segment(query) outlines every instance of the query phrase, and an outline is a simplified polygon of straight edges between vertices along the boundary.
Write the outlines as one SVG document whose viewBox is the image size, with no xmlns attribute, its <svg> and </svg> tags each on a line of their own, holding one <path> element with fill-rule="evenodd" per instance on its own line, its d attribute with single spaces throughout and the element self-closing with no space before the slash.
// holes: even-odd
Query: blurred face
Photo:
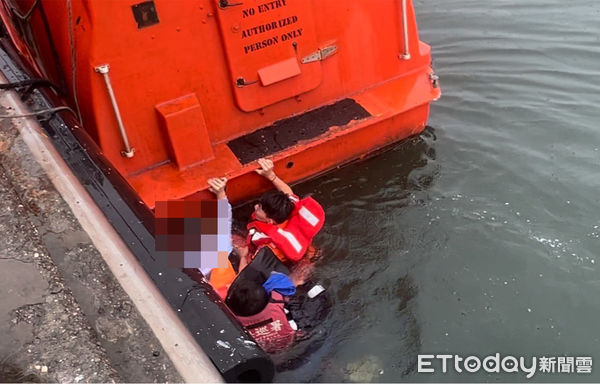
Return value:
<svg viewBox="0 0 600 384">
<path fill-rule="evenodd" d="M 256 204 L 255 203 L 254 210 L 255 216 L 258 221 L 268 223 L 273 223 L 273 220 L 269 218 L 262 208 L 260 203 Z"/>
</svg>

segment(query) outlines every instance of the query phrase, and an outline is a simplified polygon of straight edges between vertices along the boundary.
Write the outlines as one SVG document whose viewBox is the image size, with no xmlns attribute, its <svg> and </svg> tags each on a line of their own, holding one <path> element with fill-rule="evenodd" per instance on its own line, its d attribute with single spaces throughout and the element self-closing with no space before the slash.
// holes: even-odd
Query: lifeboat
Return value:
<svg viewBox="0 0 600 384">
<path fill-rule="evenodd" d="M 24 58 L 36 66 L 40 76 L 61 87 L 86 131 L 114 167 L 152 210 L 157 201 L 186 198 L 205 193 L 208 178 L 226 175 L 231 180 L 228 193 L 234 203 L 243 201 L 270 187 L 253 173 L 258 158 L 267 156 L 275 160 L 277 174 L 289 183 L 307 179 L 422 131 L 427 120 L 430 102 L 441 95 L 430 65 L 430 47 L 419 40 L 412 3 L 408 0 L 389 1 L 223 0 L 134 1 L 128 0 L 86 1 L 4 0 L 3 17 Z"/>
<path fill-rule="evenodd" d="M 5 77 L 14 85 L 38 89 L 45 101 L 37 106 L 61 111 L 42 123 L 57 147 L 121 234 L 129 239 L 140 261 L 161 291 L 168 276 L 156 277 L 152 219 L 157 201 L 209 199 L 207 180 L 212 177 L 228 177 L 228 195 L 232 203 L 242 203 L 271 187 L 270 183 L 254 173 L 259 157 L 269 157 L 274 161 L 276 173 L 289 184 L 305 180 L 382 149 L 425 129 L 431 103 L 442 94 L 431 65 L 430 47 L 419 39 L 412 0 L 380 1 L 348 0 L 103 0 L 0 0 L 0 14 L 4 27 L 1 56 L 14 64 L 2 66 Z M 220 309 L 219 301 L 207 286 L 203 291 Z"/>
</svg>

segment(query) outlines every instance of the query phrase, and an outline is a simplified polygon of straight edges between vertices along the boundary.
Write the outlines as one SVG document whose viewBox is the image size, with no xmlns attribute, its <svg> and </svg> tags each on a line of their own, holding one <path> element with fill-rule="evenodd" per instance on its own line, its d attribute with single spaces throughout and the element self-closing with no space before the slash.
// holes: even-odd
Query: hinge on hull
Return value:
<svg viewBox="0 0 600 384">
<path fill-rule="evenodd" d="M 315 52 L 305 57 L 301 60 L 302 64 L 310 63 L 317 61 L 321 61 L 331 56 L 337 52 L 338 48 L 335 44 L 330 46 L 327 46 L 319 49 Z"/>
</svg>

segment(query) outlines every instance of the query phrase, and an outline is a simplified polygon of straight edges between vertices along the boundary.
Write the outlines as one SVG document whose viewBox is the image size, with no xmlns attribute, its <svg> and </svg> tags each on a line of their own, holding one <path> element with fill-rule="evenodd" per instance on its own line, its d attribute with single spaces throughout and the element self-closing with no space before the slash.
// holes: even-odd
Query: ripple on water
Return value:
<svg viewBox="0 0 600 384">
<path fill-rule="evenodd" d="M 487 354 L 491 349 L 514 354 L 591 354 L 597 353 L 596 320 L 600 315 L 600 280 L 597 276 L 596 260 L 600 236 L 598 217 L 600 178 L 596 177 L 600 153 L 600 132 L 597 128 L 600 87 L 598 83 L 600 44 L 598 25 L 600 2 L 589 0 L 566 2 L 562 0 L 501 0 L 490 2 L 455 0 L 433 1 L 414 0 L 422 39 L 432 44 L 436 73 L 440 75 L 444 96 L 432 107 L 430 122 L 434 127 L 389 152 L 297 187 L 300 193 L 311 191 L 326 209 L 327 223 L 317 241 L 325 250 L 315 269 L 315 278 L 326 282 L 335 299 L 334 310 L 326 325 L 332 331 L 327 343 L 309 359 L 303 370 L 289 371 L 278 378 L 293 381 L 344 381 L 359 378 L 381 381 L 424 380 L 413 371 L 417 353 L 441 353 L 445 351 Z M 434 376 L 425 379 L 463 381 L 465 377 Z M 489 376 L 469 376 L 478 381 L 489 381 Z M 591 379 L 600 380 L 596 372 Z"/>
</svg>

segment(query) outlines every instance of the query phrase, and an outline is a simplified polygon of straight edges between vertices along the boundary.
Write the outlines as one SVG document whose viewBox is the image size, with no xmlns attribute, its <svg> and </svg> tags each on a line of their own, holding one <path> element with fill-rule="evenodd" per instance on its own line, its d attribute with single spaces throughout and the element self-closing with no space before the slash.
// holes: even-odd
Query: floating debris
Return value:
<svg viewBox="0 0 600 384">
<path fill-rule="evenodd" d="M 227 342 L 225 342 L 221 340 L 217 340 L 216 344 L 221 347 L 224 348 L 230 349 L 231 347 L 231 345 Z"/>
<path fill-rule="evenodd" d="M 352 382 L 373 382 L 377 376 L 383 374 L 384 370 L 383 371 L 381 360 L 376 356 L 371 355 L 364 358 L 364 359 L 353 362 L 347 364 L 345 371 L 347 379 Z"/>
</svg>

